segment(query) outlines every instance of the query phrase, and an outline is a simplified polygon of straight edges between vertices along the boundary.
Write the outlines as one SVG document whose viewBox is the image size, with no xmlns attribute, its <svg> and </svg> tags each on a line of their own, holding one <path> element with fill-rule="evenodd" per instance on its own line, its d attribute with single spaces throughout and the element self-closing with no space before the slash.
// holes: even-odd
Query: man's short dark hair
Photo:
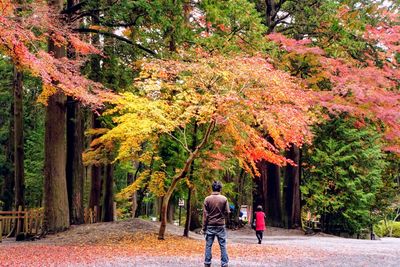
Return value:
<svg viewBox="0 0 400 267">
<path fill-rule="evenodd" d="M 222 183 L 219 181 L 214 181 L 212 185 L 212 188 L 213 192 L 221 192 L 222 188 Z"/>
</svg>

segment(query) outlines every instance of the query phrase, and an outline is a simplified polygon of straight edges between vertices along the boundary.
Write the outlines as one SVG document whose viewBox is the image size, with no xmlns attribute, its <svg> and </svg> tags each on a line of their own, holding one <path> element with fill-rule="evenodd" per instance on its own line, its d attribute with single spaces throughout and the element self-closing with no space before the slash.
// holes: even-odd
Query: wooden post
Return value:
<svg viewBox="0 0 400 267">
<path fill-rule="evenodd" d="M 117 211 L 116 213 L 117 207 L 117 203 L 115 202 L 113 202 L 113 221 L 117 221 Z"/>
<path fill-rule="evenodd" d="M 89 209 L 89 224 L 92 224 L 93 222 L 94 217 L 93 219 L 94 216 L 93 215 L 93 210 L 91 209 Z"/>
<path fill-rule="evenodd" d="M 30 218 L 30 212 L 29 210 L 25 210 L 24 217 L 25 218 L 23 222 L 24 224 L 24 230 L 23 230 L 25 234 L 29 234 L 29 223 L 28 225 Z"/>
<path fill-rule="evenodd" d="M 94 213 L 93 218 L 94 216 L 94 221 L 90 223 L 97 223 L 98 219 L 98 207 L 96 206 L 94 206 L 93 213 Z"/>
<path fill-rule="evenodd" d="M 22 206 L 18 206 L 17 220 L 16 231 L 16 236 L 18 236 L 20 232 L 21 228 L 21 221 L 20 217 L 21 219 L 22 210 Z"/>
<path fill-rule="evenodd" d="M 3 229 L 2 219 L 0 219 L 0 244 L 2 241 L 2 227 Z"/>
</svg>

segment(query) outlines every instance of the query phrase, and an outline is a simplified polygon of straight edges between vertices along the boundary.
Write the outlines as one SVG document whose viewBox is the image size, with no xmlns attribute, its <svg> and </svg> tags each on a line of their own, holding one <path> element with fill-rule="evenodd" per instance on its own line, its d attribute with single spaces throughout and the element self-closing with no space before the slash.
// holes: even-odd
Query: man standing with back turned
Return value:
<svg viewBox="0 0 400 267">
<path fill-rule="evenodd" d="M 221 254 L 221 266 L 226 267 L 228 266 L 228 261 L 229 261 L 226 249 L 227 244 L 226 240 L 227 236 L 225 226 L 225 219 L 227 219 L 230 211 L 228 202 L 226 197 L 220 194 L 222 188 L 222 184 L 218 181 L 214 181 L 212 185 L 212 194 L 205 198 L 203 210 L 203 229 L 205 236 L 206 241 L 205 256 L 205 267 L 211 266 L 212 252 L 212 247 L 215 237 L 217 237 L 220 246 Z"/>
</svg>

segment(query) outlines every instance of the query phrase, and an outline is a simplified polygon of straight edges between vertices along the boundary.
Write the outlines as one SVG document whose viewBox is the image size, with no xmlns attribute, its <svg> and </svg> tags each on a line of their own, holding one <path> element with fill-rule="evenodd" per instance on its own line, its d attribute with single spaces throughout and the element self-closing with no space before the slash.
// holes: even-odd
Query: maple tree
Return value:
<svg viewBox="0 0 400 267">
<path fill-rule="evenodd" d="M 91 144 L 93 148 L 87 156 L 100 153 L 103 148 L 118 143 L 118 154 L 115 160 L 148 159 L 148 152 L 138 158 L 143 143 L 151 143 L 155 150 L 160 136 L 165 135 L 178 141 L 187 152 L 186 162 L 182 168 L 177 170 L 168 186 L 164 181 L 165 173 L 159 172 L 153 173 L 150 183 L 158 185 L 157 193 L 164 196 L 162 208 L 159 238 L 163 240 L 166 224 L 166 208 L 177 183 L 187 175 L 190 166 L 195 158 L 201 153 L 204 146 L 212 140 L 214 155 L 212 165 L 218 169 L 218 161 L 223 161 L 228 157 L 235 157 L 249 173 L 257 174 L 256 161 L 263 159 L 282 165 L 287 163 L 286 158 L 279 153 L 279 149 L 285 149 L 289 143 L 302 144 L 311 138 L 308 127 L 314 120 L 309 112 L 313 99 L 311 92 L 302 89 L 288 74 L 274 69 L 262 56 L 226 58 L 222 56 L 205 56 L 192 61 L 155 60 L 144 63 L 142 72 L 135 85 L 143 93 L 138 95 L 126 93 L 108 100 L 115 106 L 105 113 L 114 114 L 115 127 L 110 130 L 104 129 L 105 133 Z M 194 150 L 189 149 L 184 135 L 178 139 L 176 133 L 182 131 L 193 119 L 200 125 L 204 125 L 202 137 Z M 139 187 L 146 175 L 144 175 L 121 193 L 129 195 Z M 263 138 L 267 133 L 273 138 L 274 145 Z"/>
</svg>

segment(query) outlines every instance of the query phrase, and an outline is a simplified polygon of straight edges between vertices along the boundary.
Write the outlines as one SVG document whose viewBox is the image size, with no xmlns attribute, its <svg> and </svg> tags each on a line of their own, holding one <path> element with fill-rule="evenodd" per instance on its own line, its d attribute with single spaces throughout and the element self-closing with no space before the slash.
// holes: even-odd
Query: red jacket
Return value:
<svg viewBox="0 0 400 267">
<path fill-rule="evenodd" d="M 255 226 L 256 226 L 255 230 L 257 231 L 261 231 L 265 230 L 265 213 L 261 211 L 257 211 L 256 213 L 255 211 Z"/>
</svg>

